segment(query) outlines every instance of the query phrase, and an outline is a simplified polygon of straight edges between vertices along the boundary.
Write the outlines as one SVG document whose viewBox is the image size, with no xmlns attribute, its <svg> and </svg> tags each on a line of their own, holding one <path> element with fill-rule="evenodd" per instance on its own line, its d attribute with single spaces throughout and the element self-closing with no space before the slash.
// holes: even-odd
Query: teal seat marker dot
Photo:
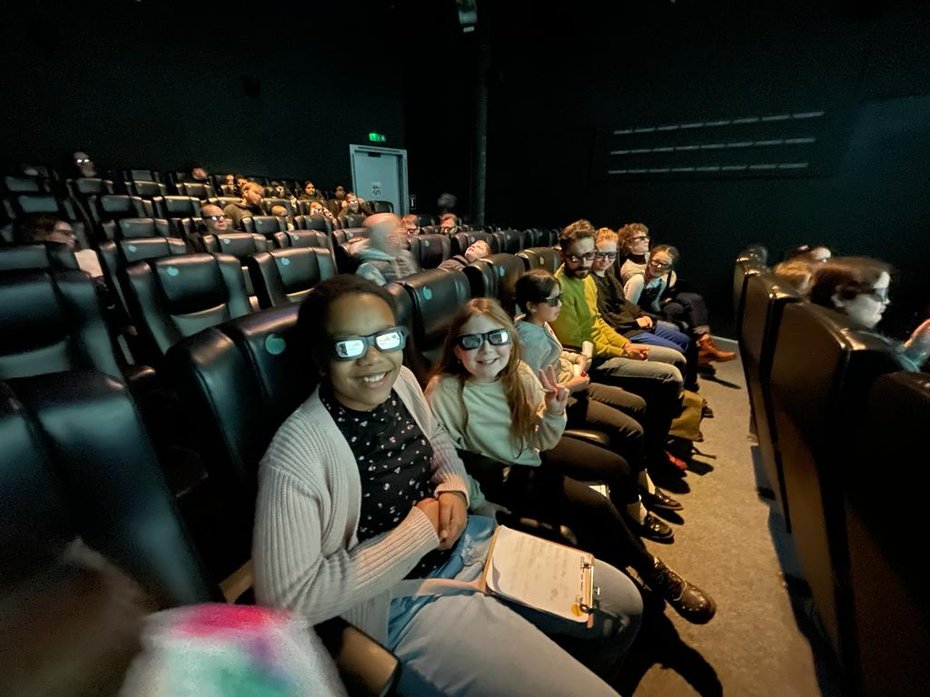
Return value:
<svg viewBox="0 0 930 697">
<path fill-rule="evenodd" d="M 169 266 L 167 269 L 167 274 L 172 277 L 175 277 L 179 275 L 179 270 L 178 268 L 173 266 Z"/>
<path fill-rule="evenodd" d="M 425 287 L 423 291 L 423 295 L 426 300 L 430 300 L 432 296 L 432 292 L 430 288 L 429 287 Z"/>
<path fill-rule="evenodd" d="M 280 260 L 281 265 L 283 266 L 287 266 L 290 264 L 290 260 L 288 258 L 284 258 Z"/>
<path fill-rule="evenodd" d="M 129 244 L 127 247 L 130 252 L 134 252 L 138 250 L 137 249 L 136 245 L 132 244 Z"/>
<path fill-rule="evenodd" d="M 264 341 L 265 348 L 268 354 L 276 356 L 281 355 L 286 350 L 286 343 L 285 339 L 275 334 L 269 334 Z"/>
<path fill-rule="evenodd" d="M 423 246 L 425 247 L 429 247 L 430 245 L 430 241 L 428 240 L 423 240 Z"/>
<path fill-rule="evenodd" d="M 502 265 L 501 267 L 498 267 L 497 272 L 500 277 L 503 277 L 505 274 L 505 270 Z"/>
</svg>

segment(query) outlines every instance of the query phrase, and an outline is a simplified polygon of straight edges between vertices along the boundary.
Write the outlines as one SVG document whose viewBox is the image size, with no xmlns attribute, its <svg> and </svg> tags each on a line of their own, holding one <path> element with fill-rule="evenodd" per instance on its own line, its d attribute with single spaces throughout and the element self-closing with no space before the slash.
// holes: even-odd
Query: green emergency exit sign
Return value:
<svg viewBox="0 0 930 697">
<path fill-rule="evenodd" d="M 386 135 L 374 132 L 369 132 L 368 137 L 369 141 L 375 143 L 386 143 L 387 139 Z"/>
</svg>

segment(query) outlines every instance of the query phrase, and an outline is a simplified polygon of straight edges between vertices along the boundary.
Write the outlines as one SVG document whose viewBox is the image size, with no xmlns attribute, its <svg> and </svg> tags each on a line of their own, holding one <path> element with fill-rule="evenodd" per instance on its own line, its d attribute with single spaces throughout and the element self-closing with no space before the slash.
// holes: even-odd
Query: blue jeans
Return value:
<svg viewBox="0 0 930 697">
<path fill-rule="evenodd" d="M 661 346 L 677 350 L 682 354 L 686 354 L 690 341 L 688 335 L 680 331 L 673 323 L 663 320 L 659 320 L 652 331 L 645 331 L 628 338 L 633 342 L 655 346 Z"/>
<path fill-rule="evenodd" d="M 616 661 L 629 649 L 641 623 L 642 601 L 639 591 L 625 574 L 599 560 L 595 567 L 595 582 L 600 591 L 592 628 L 517 604 L 511 604 L 480 593 L 396 598 L 391 603 L 388 646 L 402 661 L 400 693 L 407 696 L 467 696 L 610 695 L 617 694 L 604 682 L 545 635 L 549 634 L 604 643 L 610 660 Z M 430 576 L 470 582 L 482 575 L 488 546 L 496 523 L 490 518 L 469 515 L 469 521 L 449 560 Z"/>
</svg>

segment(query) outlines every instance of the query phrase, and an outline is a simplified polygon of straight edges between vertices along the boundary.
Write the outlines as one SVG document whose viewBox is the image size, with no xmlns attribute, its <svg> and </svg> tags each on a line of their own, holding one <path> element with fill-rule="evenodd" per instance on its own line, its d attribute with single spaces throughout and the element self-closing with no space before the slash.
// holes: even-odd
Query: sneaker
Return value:
<svg viewBox="0 0 930 697">
<path fill-rule="evenodd" d="M 644 579 L 647 585 L 667 602 L 682 617 L 689 622 L 695 624 L 705 624 L 713 618 L 716 612 L 716 605 L 713 599 L 698 587 L 685 580 L 673 570 L 667 566 L 659 559 L 655 557 L 655 565 L 651 578 Z"/>
</svg>

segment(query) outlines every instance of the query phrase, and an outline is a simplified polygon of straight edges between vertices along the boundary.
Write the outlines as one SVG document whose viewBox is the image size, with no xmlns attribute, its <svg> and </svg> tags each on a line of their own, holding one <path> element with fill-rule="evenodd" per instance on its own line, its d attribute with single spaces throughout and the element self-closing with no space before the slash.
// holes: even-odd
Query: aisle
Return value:
<svg viewBox="0 0 930 697">
<path fill-rule="evenodd" d="M 671 566 L 713 595 L 718 605 L 717 615 L 708 625 L 696 626 L 683 621 L 671 608 L 666 608 L 665 618 L 654 619 L 645 641 L 655 645 L 644 665 L 635 656 L 625 671 L 636 691 L 624 690 L 636 697 L 671 697 L 720 694 L 747 697 L 839 695 L 832 673 L 814 658 L 811 645 L 799 627 L 783 577 L 783 562 L 790 574 L 793 565 L 778 558 L 790 558 L 790 548 L 780 515 L 770 515 L 770 504 L 758 496 L 751 441 L 748 436 L 749 407 L 740 361 L 718 364 L 717 381 L 702 381 L 701 392 L 715 411 L 715 418 L 703 421 L 704 442 L 697 445 L 703 452 L 716 455 L 716 459 L 696 458 L 703 466 L 682 478 L 683 494 L 674 494 L 685 506 L 682 525 L 675 525 L 676 541 L 671 546 L 647 542 L 651 550 Z M 798 601 L 801 626 L 809 626 L 807 601 Z"/>
</svg>

